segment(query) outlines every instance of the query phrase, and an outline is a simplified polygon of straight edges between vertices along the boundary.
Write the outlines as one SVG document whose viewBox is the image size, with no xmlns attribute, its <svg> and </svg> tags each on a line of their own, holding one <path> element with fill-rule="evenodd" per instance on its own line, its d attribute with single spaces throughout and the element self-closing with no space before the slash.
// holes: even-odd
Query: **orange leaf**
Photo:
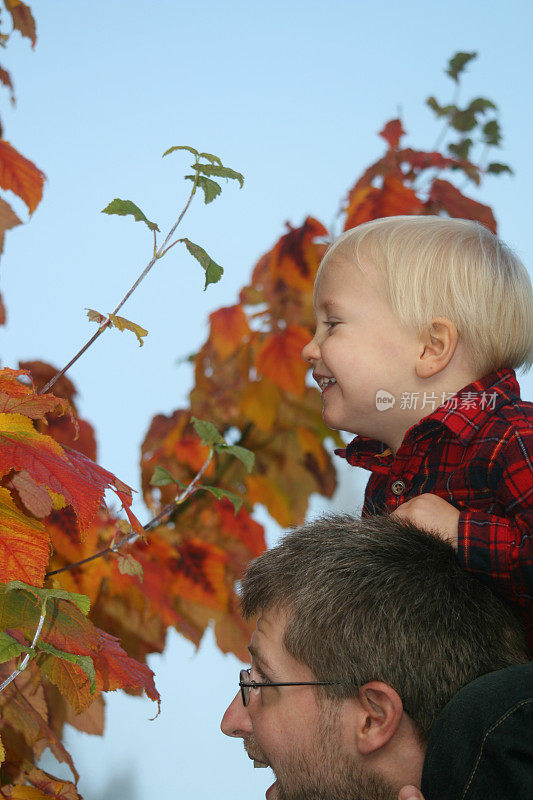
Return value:
<svg viewBox="0 0 533 800">
<path fill-rule="evenodd" d="M 0 293 L 0 325 L 4 325 L 6 323 L 7 319 L 7 314 L 4 302 L 2 297 Z"/>
<path fill-rule="evenodd" d="M 41 200 L 45 176 L 36 166 L 35 164 L 23 156 L 5 140 L 0 140 L 0 185 L 3 189 L 12 191 L 20 197 L 28 207 L 30 214 L 32 214 Z"/>
<path fill-rule="evenodd" d="M 232 355 L 243 343 L 249 335 L 250 331 L 246 315 L 240 305 L 234 305 L 234 306 L 222 308 L 218 310 L 210 315 L 210 339 L 217 354 L 223 359 L 225 359 Z"/>
<path fill-rule="evenodd" d="M 345 230 L 366 222 L 383 217 L 401 215 L 421 214 L 425 212 L 424 205 L 413 190 L 405 186 L 398 178 L 391 174 L 387 174 L 383 181 L 383 185 L 381 189 L 370 186 L 363 187 L 355 191 L 350 195 L 348 205 L 346 209 L 347 217 L 344 227 Z"/>
<path fill-rule="evenodd" d="M 301 356 L 301 351 L 311 338 L 308 330 L 298 325 L 289 325 L 284 332 L 271 335 L 263 342 L 256 356 L 256 366 L 260 374 L 269 378 L 282 389 L 302 397 L 305 390 L 305 379 L 307 371 L 307 366 Z"/>
<path fill-rule="evenodd" d="M 272 250 L 270 256 L 270 272 L 275 281 L 280 279 L 286 284 L 302 291 L 312 291 L 314 280 L 324 249 L 324 245 L 317 245 L 314 240 L 318 237 L 328 237 L 328 231 L 321 223 L 312 217 L 308 217 L 300 228 L 294 228 L 288 224 L 289 233 L 281 237 Z"/>
<path fill-rule="evenodd" d="M 184 542 L 179 548 L 179 559 L 175 564 L 176 576 L 173 582 L 173 589 L 189 601 L 200 603 L 209 607 L 225 609 L 228 601 L 228 591 L 225 582 L 225 564 L 228 556 L 220 548 L 197 539 L 191 539 Z"/>
<path fill-rule="evenodd" d="M 446 211 L 450 216 L 460 218 L 478 221 L 494 233 L 496 233 L 497 225 L 492 211 L 490 207 L 477 202 L 463 195 L 457 188 L 447 181 L 441 180 L 434 180 L 430 194 L 429 202 L 437 205 Z"/>
<path fill-rule="evenodd" d="M 274 485 L 267 477 L 258 474 L 246 476 L 246 484 L 249 502 L 253 504 L 257 503 L 261 503 L 268 509 L 269 513 L 282 527 L 286 527 L 292 524 L 293 518 L 289 498 L 279 487 Z"/>
<path fill-rule="evenodd" d="M 280 398 L 280 393 L 278 387 L 272 381 L 264 377 L 260 380 L 251 382 L 246 385 L 242 394 L 241 405 L 241 410 L 251 422 L 253 422 L 261 431 L 270 432 L 273 427 Z"/>
<path fill-rule="evenodd" d="M 379 133 L 380 136 L 386 140 L 391 149 L 396 149 L 398 146 L 400 138 L 406 133 L 403 127 L 400 119 L 394 119 L 386 123 L 384 127 Z"/>
<path fill-rule="evenodd" d="M 42 518 L 50 514 L 53 508 L 52 500 L 49 493 L 44 487 L 38 486 L 28 473 L 24 469 L 22 471 L 14 475 L 10 482 L 10 486 L 16 489 L 21 501 L 27 510 L 34 516 L 38 518 Z"/>
<path fill-rule="evenodd" d="M 49 559 L 49 537 L 43 525 L 38 521 L 24 515 L 17 508 L 8 490 L 0 486 L 0 582 L 6 583 L 12 580 L 19 580 L 32 585 L 42 586 L 46 567 Z"/>
</svg>

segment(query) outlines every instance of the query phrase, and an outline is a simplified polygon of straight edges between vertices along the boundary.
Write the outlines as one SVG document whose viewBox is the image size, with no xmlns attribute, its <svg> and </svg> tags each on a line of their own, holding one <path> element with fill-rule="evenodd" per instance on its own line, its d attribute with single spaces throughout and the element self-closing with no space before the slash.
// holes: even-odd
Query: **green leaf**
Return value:
<svg viewBox="0 0 533 800">
<path fill-rule="evenodd" d="M 454 105 L 441 106 L 433 96 L 427 97 L 426 103 L 435 113 L 439 117 L 447 117 L 456 112 L 458 108 Z"/>
<path fill-rule="evenodd" d="M 149 221 L 142 211 L 131 201 L 127 200 L 123 200 L 116 198 L 107 207 L 102 210 L 102 213 L 119 215 L 123 216 L 128 215 L 133 215 L 135 221 L 141 221 L 145 223 L 151 231 L 159 231 L 158 225 L 156 223 Z"/>
<path fill-rule="evenodd" d="M 255 456 L 253 452 L 239 445 L 215 445 L 214 449 L 218 452 L 223 452 L 235 457 L 244 464 L 248 472 L 252 472 L 255 461 Z"/>
<path fill-rule="evenodd" d="M 204 489 L 208 491 L 212 494 L 218 499 L 226 498 L 233 504 L 235 516 L 241 508 L 243 501 L 243 499 L 237 495 L 227 490 L 211 486 L 203 485 L 198 489 Z"/>
<path fill-rule="evenodd" d="M 502 136 L 501 135 L 501 130 L 498 122 L 495 118 L 486 123 L 482 129 L 483 135 L 483 141 L 487 144 L 497 146 L 500 144 Z"/>
<path fill-rule="evenodd" d="M 41 601 L 41 605 L 49 599 L 59 599 L 68 601 L 74 603 L 86 617 L 90 609 L 90 599 L 85 595 L 76 593 L 72 593 L 62 589 L 42 589 L 34 586 L 28 585 L 20 581 L 11 581 L 5 585 L 4 590 L 5 594 L 13 590 L 23 590 L 31 593 Z"/>
<path fill-rule="evenodd" d="M 200 420 L 193 416 L 191 420 L 197 434 L 200 438 L 203 445 L 211 446 L 215 444 L 225 444 L 225 440 L 214 425 L 211 422 Z"/>
<path fill-rule="evenodd" d="M 196 158 L 199 155 L 197 150 L 189 146 L 172 146 L 167 150 L 163 153 L 163 157 L 175 151 L 181 150 L 185 150 L 191 152 Z"/>
<path fill-rule="evenodd" d="M 456 130 L 462 132 L 467 132 L 475 128 L 478 123 L 476 114 L 468 109 L 463 110 L 457 110 L 453 115 L 450 121 L 450 125 Z"/>
<path fill-rule="evenodd" d="M 448 67 L 445 72 L 455 81 L 458 82 L 459 75 L 461 74 L 469 62 L 477 57 L 477 52 L 458 52 L 449 60 Z"/>
<path fill-rule="evenodd" d="M 141 583 L 143 582 L 143 569 L 141 564 L 130 554 L 120 554 L 118 558 L 118 568 L 120 573 L 138 577 Z"/>
<path fill-rule="evenodd" d="M 486 172 L 490 174 L 500 174 L 504 172 L 509 172 L 507 173 L 513 174 L 513 170 L 511 169 L 509 165 L 496 162 L 492 162 L 487 166 Z"/>
<path fill-rule="evenodd" d="M 237 180 L 242 188 L 244 181 L 244 176 L 241 174 L 229 168 L 219 165 L 194 164 L 193 168 L 205 175 L 210 176 L 223 177 L 227 179 Z"/>
<path fill-rule="evenodd" d="M 466 138 L 455 144 L 452 143 L 448 145 L 448 150 L 451 154 L 460 159 L 464 160 L 468 159 L 470 150 L 473 144 L 473 140 L 469 138 Z"/>
<path fill-rule="evenodd" d="M 496 105 L 491 101 L 485 98 L 478 97 L 470 102 L 468 109 L 476 113 L 484 113 L 486 110 L 491 109 L 496 110 Z"/>
<path fill-rule="evenodd" d="M 209 153 L 203 152 L 199 154 L 199 158 L 203 158 L 209 161 L 214 164 L 215 163 L 221 166 L 222 166 L 222 164 L 221 159 L 216 156 Z"/>
<path fill-rule="evenodd" d="M 96 688 L 95 677 L 95 670 L 93 661 L 91 657 L 74 654 L 59 650 L 49 643 L 41 640 L 37 642 L 36 649 L 45 652 L 50 655 L 57 657 L 80 666 L 86 674 L 90 682 L 90 693 L 93 694 Z"/>
<path fill-rule="evenodd" d="M 171 473 L 164 468 L 158 465 L 155 468 L 152 476 L 150 481 L 150 485 L 157 486 L 165 486 L 173 483 L 178 485 L 184 489 L 185 485 L 171 475 Z"/>
<path fill-rule="evenodd" d="M 211 258 L 203 248 L 186 238 L 182 240 L 185 244 L 190 254 L 193 255 L 205 270 L 206 277 L 204 289 L 205 290 L 209 284 L 218 282 L 223 274 L 223 268 L 211 259 Z"/>
<path fill-rule="evenodd" d="M 0 635 L 0 663 L 3 663 L 22 654 L 22 652 L 31 653 L 31 649 L 20 644 L 13 637 L 3 631 Z"/>
<path fill-rule="evenodd" d="M 197 185 L 204 191 L 204 200 L 205 204 L 212 202 L 221 192 L 221 188 L 219 184 L 204 176 L 200 175 L 198 176 Z M 188 175 L 184 178 L 194 182 L 196 178 L 192 175 Z"/>
</svg>

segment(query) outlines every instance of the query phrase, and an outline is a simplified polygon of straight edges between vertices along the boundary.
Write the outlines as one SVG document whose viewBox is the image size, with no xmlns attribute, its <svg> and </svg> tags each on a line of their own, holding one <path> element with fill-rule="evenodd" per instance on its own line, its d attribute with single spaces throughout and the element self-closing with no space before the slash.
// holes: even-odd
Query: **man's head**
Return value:
<svg viewBox="0 0 533 800">
<path fill-rule="evenodd" d="M 242 583 L 242 609 L 245 617 L 260 615 L 250 648 L 252 655 L 251 679 L 257 682 L 333 682 L 331 686 L 289 686 L 252 689 L 246 709 L 238 695 L 226 712 L 221 728 L 230 735 L 242 736 L 251 757 L 271 765 L 279 779 L 272 792 L 282 798 L 392 798 L 402 785 L 419 781 L 427 733 L 443 707 L 462 686 L 484 673 L 529 659 L 521 628 L 510 611 L 488 589 L 460 568 L 452 548 L 437 538 L 392 518 L 378 517 L 359 521 L 347 516 L 331 516 L 312 522 L 288 534 L 280 544 L 250 564 Z"/>
<path fill-rule="evenodd" d="M 389 217 L 366 223 L 342 234 L 326 252 L 315 281 L 315 313 L 317 326 L 314 338 L 303 350 L 303 358 L 312 364 L 315 377 L 323 390 L 324 418 L 329 426 L 380 439 L 396 450 L 406 430 L 429 411 L 409 416 L 397 401 L 395 406 L 376 408 L 376 392 L 382 390 L 398 399 L 404 393 L 422 391 L 453 394 L 469 383 L 501 367 L 529 367 L 533 359 L 533 293 L 527 271 L 515 255 L 487 229 L 473 221 L 430 216 Z"/>
</svg>

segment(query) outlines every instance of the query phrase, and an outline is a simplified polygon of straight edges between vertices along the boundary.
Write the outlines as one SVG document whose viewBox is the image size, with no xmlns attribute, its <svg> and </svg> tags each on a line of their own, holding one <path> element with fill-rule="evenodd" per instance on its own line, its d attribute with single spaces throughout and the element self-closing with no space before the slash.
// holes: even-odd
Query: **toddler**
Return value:
<svg viewBox="0 0 533 800">
<path fill-rule="evenodd" d="M 456 547 L 460 563 L 521 609 L 528 631 L 529 644 L 533 647 L 533 404 L 521 400 L 514 369 L 530 367 L 533 360 L 533 292 L 527 271 L 511 250 L 480 224 L 466 220 L 427 216 L 405 216 L 375 220 L 343 233 L 327 250 L 315 280 L 316 334 L 302 351 L 322 392 L 324 421 L 331 427 L 358 434 L 339 455 L 370 472 L 362 514 L 391 513 L 436 532 Z"/>
</svg>

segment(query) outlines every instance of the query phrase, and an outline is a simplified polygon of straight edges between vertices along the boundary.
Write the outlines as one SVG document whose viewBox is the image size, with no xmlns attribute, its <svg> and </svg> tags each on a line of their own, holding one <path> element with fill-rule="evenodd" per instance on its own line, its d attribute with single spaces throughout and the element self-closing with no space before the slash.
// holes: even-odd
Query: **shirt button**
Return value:
<svg viewBox="0 0 533 800">
<path fill-rule="evenodd" d="M 397 496 L 399 496 L 404 492 L 406 487 L 404 481 L 400 480 L 397 480 L 392 483 L 391 488 L 392 492 Z"/>
</svg>

